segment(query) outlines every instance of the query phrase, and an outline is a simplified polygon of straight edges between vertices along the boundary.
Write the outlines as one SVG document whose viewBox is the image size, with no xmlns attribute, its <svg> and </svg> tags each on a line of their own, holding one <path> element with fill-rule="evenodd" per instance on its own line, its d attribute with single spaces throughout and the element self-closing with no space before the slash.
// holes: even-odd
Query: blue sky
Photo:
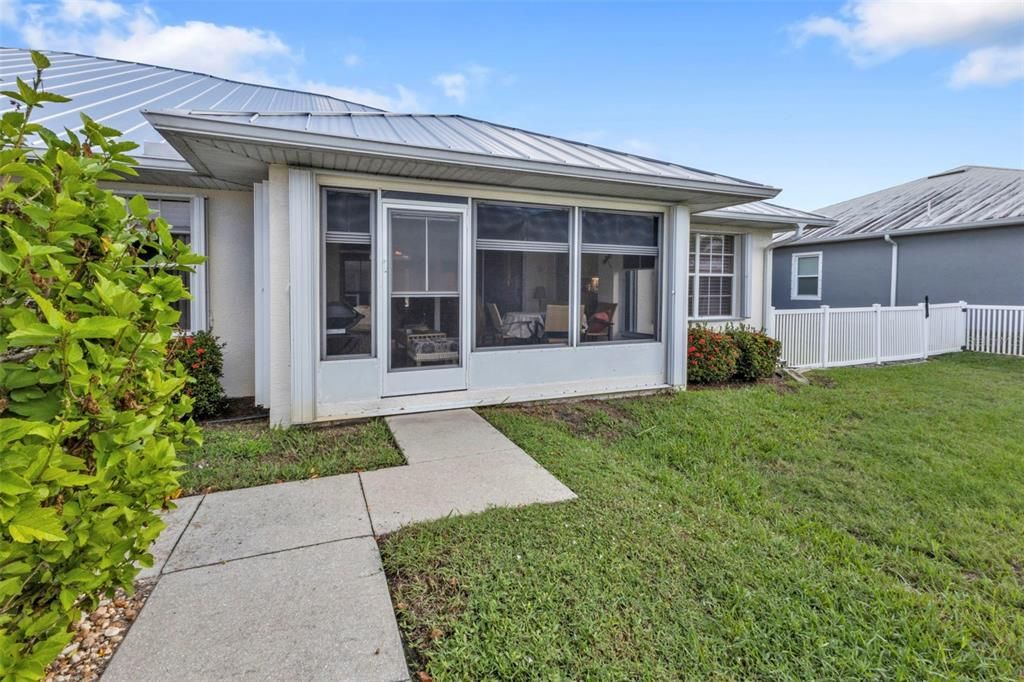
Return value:
<svg viewBox="0 0 1024 682">
<path fill-rule="evenodd" d="M 492 3 L 181 2 L 130 3 L 111 0 L 67 0 L 49 5 L 15 0 L 0 0 L 0 43 L 81 51 L 329 92 L 389 108 L 463 114 L 621 149 L 782 187 L 779 203 L 810 209 L 966 163 L 1024 167 L 1024 2 L 934 0 L 930 5 L 864 0 L 850 2 Z"/>
</svg>

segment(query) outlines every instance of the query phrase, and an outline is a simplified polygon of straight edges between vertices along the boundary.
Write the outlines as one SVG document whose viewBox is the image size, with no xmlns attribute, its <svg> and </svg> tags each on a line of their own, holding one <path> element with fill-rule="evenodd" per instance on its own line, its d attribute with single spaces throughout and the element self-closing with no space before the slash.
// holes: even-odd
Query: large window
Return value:
<svg viewBox="0 0 1024 682">
<path fill-rule="evenodd" d="M 658 215 L 584 210 L 582 214 L 581 297 L 582 321 L 581 342 L 597 342 L 656 339 L 658 331 L 659 307 L 658 267 L 660 219 Z"/>
<path fill-rule="evenodd" d="M 821 267 L 822 253 L 818 252 L 793 254 L 792 260 L 791 299 L 796 300 L 821 300 Z"/>
<path fill-rule="evenodd" d="M 567 344 L 569 337 L 569 252 L 570 212 L 569 208 L 480 202 L 476 206 L 476 347 L 481 348 L 535 344 Z"/>
<path fill-rule="evenodd" d="M 373 287 L 371 221 L 373 201 L 371 193 L 330 189 L 324 188 L 321 197 L 321 209 L 324 232 L 323 333 L 323 357 L 367 356 L 372 354 L 372 327 Z"/>
<path fill-rule="evenodd" d="M 690 281 L 688 297 L 688 303 L 691 318 L 724 318 L 736 317 L 738 287 L 736 273 L 740 238 L 734 235 L 690 233 L 689 270 Z"/>
</svg>

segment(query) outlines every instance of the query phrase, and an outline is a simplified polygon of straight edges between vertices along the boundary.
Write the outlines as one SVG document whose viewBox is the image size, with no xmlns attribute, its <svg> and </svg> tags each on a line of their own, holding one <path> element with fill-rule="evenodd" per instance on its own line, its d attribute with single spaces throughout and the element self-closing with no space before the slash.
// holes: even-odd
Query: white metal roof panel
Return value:
<svg viewBox="0 0 1024 682">
<path fill-rule="evenodd" d="M 233 111 L 245 108 L 299 111 L 381 111 L 372 107 L 324 95 L 234 81 L 209 75 L 169 68 L 77 54 L 43 50 L 52 63 L 44 75 L 44 85 L 47 89 L 72 98 L 70 103 L 49 103 L 42 108 L 34 120 L 58 131 L 66 127 L 77 130 L 81 125 L 80 113 L 84 112 L 92 118 L 121 131 L 125 137 L 140 144 L 163 141 L 161 137 L 144 119 L 141 109 L 188 108 Z M 18 76 L 28 81 L 35 73 L 29 50 L 17 48 L 0 48 L 0 83 L 6 90 Z M 11 108 L 4 102 L 3 112 Z"/>
</svg>

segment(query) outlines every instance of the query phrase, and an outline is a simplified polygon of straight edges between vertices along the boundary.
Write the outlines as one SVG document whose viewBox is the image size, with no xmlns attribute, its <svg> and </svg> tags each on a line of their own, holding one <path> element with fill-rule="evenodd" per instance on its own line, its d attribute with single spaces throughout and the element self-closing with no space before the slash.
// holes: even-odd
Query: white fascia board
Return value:
<svg viewBox="0 0 1024 682">
<path fill-rule="evenodd" d="M 727 209 L 716 209 L 695 214 L 691 217 L 694 223 L 707 222 L 718 224 L 732 224 L 746 227 L 772 229 L 790 229 L 799 224 L 820 227 L 828 227 L 835 224 L 836 220 L 823 217 L 810 215 L 788 218 L 782 216 L 767 214 L 756 214 L 741 212 L 734 212 Z"/>
<path fill-rule="evenodd" d="M 583 179 L 611 181 L 622 184 L 694 191 L 748 197 L 752 200 L 772 198 L 782 190 L 770 186 L 693 180 L 564 165 L 547 162 L 492 156 L 409 145 L 349 138 L 304 131 L 288 130 L 234 122 L 219 121 L 172 111 L 144 111 L 143 115 L 151 125 L 161 133 L 194 134 L 259 144 L 271 144 L 289 147 L 357 153 L 388 157 L 447 163 L 472 167 L 480 167 Z M 187 159 L 190 155 L 170 138 L 169 142 Z"/>
</svg>

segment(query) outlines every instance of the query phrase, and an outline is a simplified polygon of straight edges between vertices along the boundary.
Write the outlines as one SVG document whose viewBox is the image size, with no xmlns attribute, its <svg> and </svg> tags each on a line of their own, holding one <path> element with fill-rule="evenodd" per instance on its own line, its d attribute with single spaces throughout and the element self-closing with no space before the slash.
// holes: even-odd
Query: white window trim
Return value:
<svg viewBox="0 0 1024 682">
<path fill-rule="evenodd" d="M 815 252 L 805 252 L 792 254 L 791 265 L 791 300 L 803 300 L 820 301 L 822 290 L 822 275 L 823 251 L 817 251 Z M 798 294 L 798 262 L 800 258 L 809 258 L 816 257 L 818 266 L 816 278 L 817 280 L 817 293 L 813 295 L 806 294 L 802 295 Z M 804 278 L 811 278 L 807 274 Z"/>
<path fill-rule="evenodd" d="M 694 261 L 694 266 L 698 271 L 691 271 L 689 265 L 690 259 L 689 242 L 687 246 L 686 263 L 690 293 L 692 293 L 692 307 L 689 311 L 689 320 L 699 322 L 719 322 L 739 320 L 744 319 L 738 311 L 740 300 L 739 296 L 741 288 L 744 284 L 741 272 L 738 272 L 741 257 L 740 250 L 741 244 L 746 237 L 743 233 L 725 232 L 706 230 L 695 230 L 691 227 L 690 236 L 696 239 L 697 252 Z M 731 277 L 733 281 L 731 300 L 731 313 L 727 315 L 699 316 L 699 299 L 700 285 L 699 281 L 701 276 L 716 277 Z M 733 273 L 699 273 L 699 242 L 701 238 L 711 236 L 730 236 L 734 238 L 733 247 Z"/>
<path fill-rule="evenodd" d="M 200 194 L 186 193 L 148 192 L 143 188 L 122 192 L 118 191 L 117 194 L 126 200 L 138 194 L 144 197 L 147 201 L 164 199 L 171 200 L 189 200 L 191 205 L 191 224 L 189 234 L 191 250 L 198 255 L 207 256 L 206 239 L 206 197 Z M 208 329 L 207 263 L 192 266 L 193 272 L 189 274 L 188 288 L 192 298 L 190 302 L 190 318 L 191 324 L 188 329 L 181 329 L 179 333 L 186 334 L 194 334 Z"/>
</svg>

